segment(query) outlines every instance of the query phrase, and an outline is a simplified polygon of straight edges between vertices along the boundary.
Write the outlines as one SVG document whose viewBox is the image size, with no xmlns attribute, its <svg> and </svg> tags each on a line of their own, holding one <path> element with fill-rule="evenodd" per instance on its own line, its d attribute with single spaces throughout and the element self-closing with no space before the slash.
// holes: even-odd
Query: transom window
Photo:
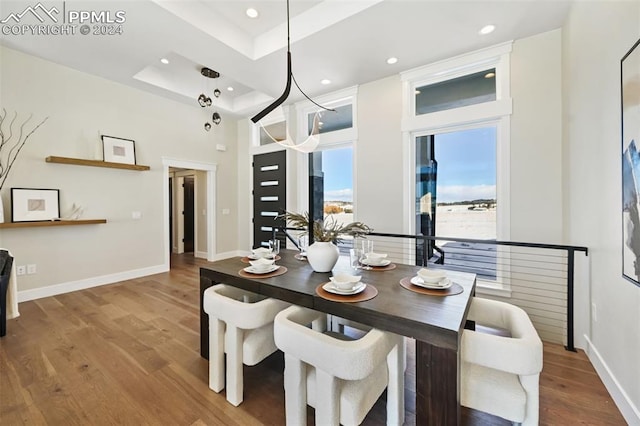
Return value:
<svg viewBox="0 0 640 426">
<path fill-rule="evenodd" d="M 496 101 L 496 68 L 489 69 L 436 83 L 420 86 L 415 89 L 415 110 L 417 115 L 427 114 L 432 112 L 445 110 L 492 101 Z"/>
</svg>

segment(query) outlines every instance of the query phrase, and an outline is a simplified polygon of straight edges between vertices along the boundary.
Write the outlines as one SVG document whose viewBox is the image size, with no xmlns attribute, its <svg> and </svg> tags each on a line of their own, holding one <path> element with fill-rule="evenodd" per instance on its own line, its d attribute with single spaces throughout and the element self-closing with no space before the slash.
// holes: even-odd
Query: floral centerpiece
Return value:
<svg viewBox="0 0 640 426">
<path fill-rule="evenodd" d="M 326 217 L 328 218 L 314 220 L 312 226 L 313 238 L 314 242 L 307 250 L 307 258 L 314 271 L 319 272 L 329 272 L 335 265 L 339 256 L 339 251 L 336 245 L 341 240 L 340 236 L 349 235 L 353 237 L 361 237 L 371 232 L 372 228 L 361 222 L 353 222 L 346 224 L 341 223 L 331 216 Z M 278 217 L 284 218 L 287 223 L 293 227 L 304 229 L 309 232 L 309 225 L 311 220 L 308 212 L 300 213 L 286 212 Z"/>
</svg>

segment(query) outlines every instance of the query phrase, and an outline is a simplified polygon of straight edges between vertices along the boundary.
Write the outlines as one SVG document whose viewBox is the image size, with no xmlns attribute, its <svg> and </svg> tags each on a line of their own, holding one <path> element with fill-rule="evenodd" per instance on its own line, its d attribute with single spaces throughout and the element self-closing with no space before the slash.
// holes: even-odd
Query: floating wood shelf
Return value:
<svg viewBox="0 0 640 426">
<path fill-rule="evenodd" d="M 56 163 L 76 165 L 87 166 L 111 168 L 134 170 L 141 171 L 145 171 L 150 170 L 150 167 L 145 165 L 137 165 L 108 162 L 99 160 L 79 159 L 66 157 L 54 156 L 48 156 L 44 161 L 51 163 Z"/>
<path fill-rule="evenodd" d="M 18 222 L 0 223 L 0 229 L 5 228 L 15 228 L 38 227 L 67 226 L 78 225 L 98 224 L 102 224 L 107 223 L 107 219 L 89 219 L 85 220 L 69 220 L 49 221 L 27 222 Z"/>
</svg>

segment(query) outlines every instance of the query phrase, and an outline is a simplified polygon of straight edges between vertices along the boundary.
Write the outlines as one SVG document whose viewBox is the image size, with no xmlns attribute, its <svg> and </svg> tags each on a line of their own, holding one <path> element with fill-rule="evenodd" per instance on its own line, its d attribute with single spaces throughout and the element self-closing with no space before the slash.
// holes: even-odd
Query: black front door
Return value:
<svg viewBox="0 0 640 426">
<path fill-rule="evenodd" d="M 254 248 L 268 245 L 268 241 L 272 238 L 273 227 L 285 227 L 284 219 L 275 219 L 278 215 L 284 212 L 286 208 L 286 150 L 276 152 L 256 155 L 253 158 L 253 198 L 254 212 L 253 216 L 254 230 Z M 285 239 L 284 234 L 279 233 L 277 238 L 281 240 L 281 246 L 284 247 Z"/>
</svg>

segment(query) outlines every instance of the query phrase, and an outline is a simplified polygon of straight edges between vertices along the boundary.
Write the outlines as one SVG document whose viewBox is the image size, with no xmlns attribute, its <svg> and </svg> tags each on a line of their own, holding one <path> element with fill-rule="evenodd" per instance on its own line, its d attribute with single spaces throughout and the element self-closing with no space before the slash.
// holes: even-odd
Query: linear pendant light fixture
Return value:
<svg viewBox="0 0 640 426">
<path fill-rule="evenodd" d="M 318 104 L 309 97 L 300 87 L 295 79 L 292 70 L 292 64 L 290 42 L 290 21 L 289 0 L 286 1 L 287 9 L 287 81 L 285 89 L 281 96 L 263 110 L 250 119 L 253 123 L 257 123 L 267 115 L 285 102 L 290 93 L 292 81 L 303 95 L 312 103 L 322 109 L 328 111 L 335 111 L 334 109 L 328 108 Z M 311 152 L 318 145 L 319 141 L 318 136 L 319 132 L 319 128 L 318 124 L 320 120 L 319 112 L 315 114 L 313 125 L 309 138 L 300 144 L 296 144 L 286 131 L 286 140 L 278 140 L 272 137 L 264 127 L 266 134 L 276 142 L 286 147 L 295 149 L 304 152 Z"/>
</svg>

